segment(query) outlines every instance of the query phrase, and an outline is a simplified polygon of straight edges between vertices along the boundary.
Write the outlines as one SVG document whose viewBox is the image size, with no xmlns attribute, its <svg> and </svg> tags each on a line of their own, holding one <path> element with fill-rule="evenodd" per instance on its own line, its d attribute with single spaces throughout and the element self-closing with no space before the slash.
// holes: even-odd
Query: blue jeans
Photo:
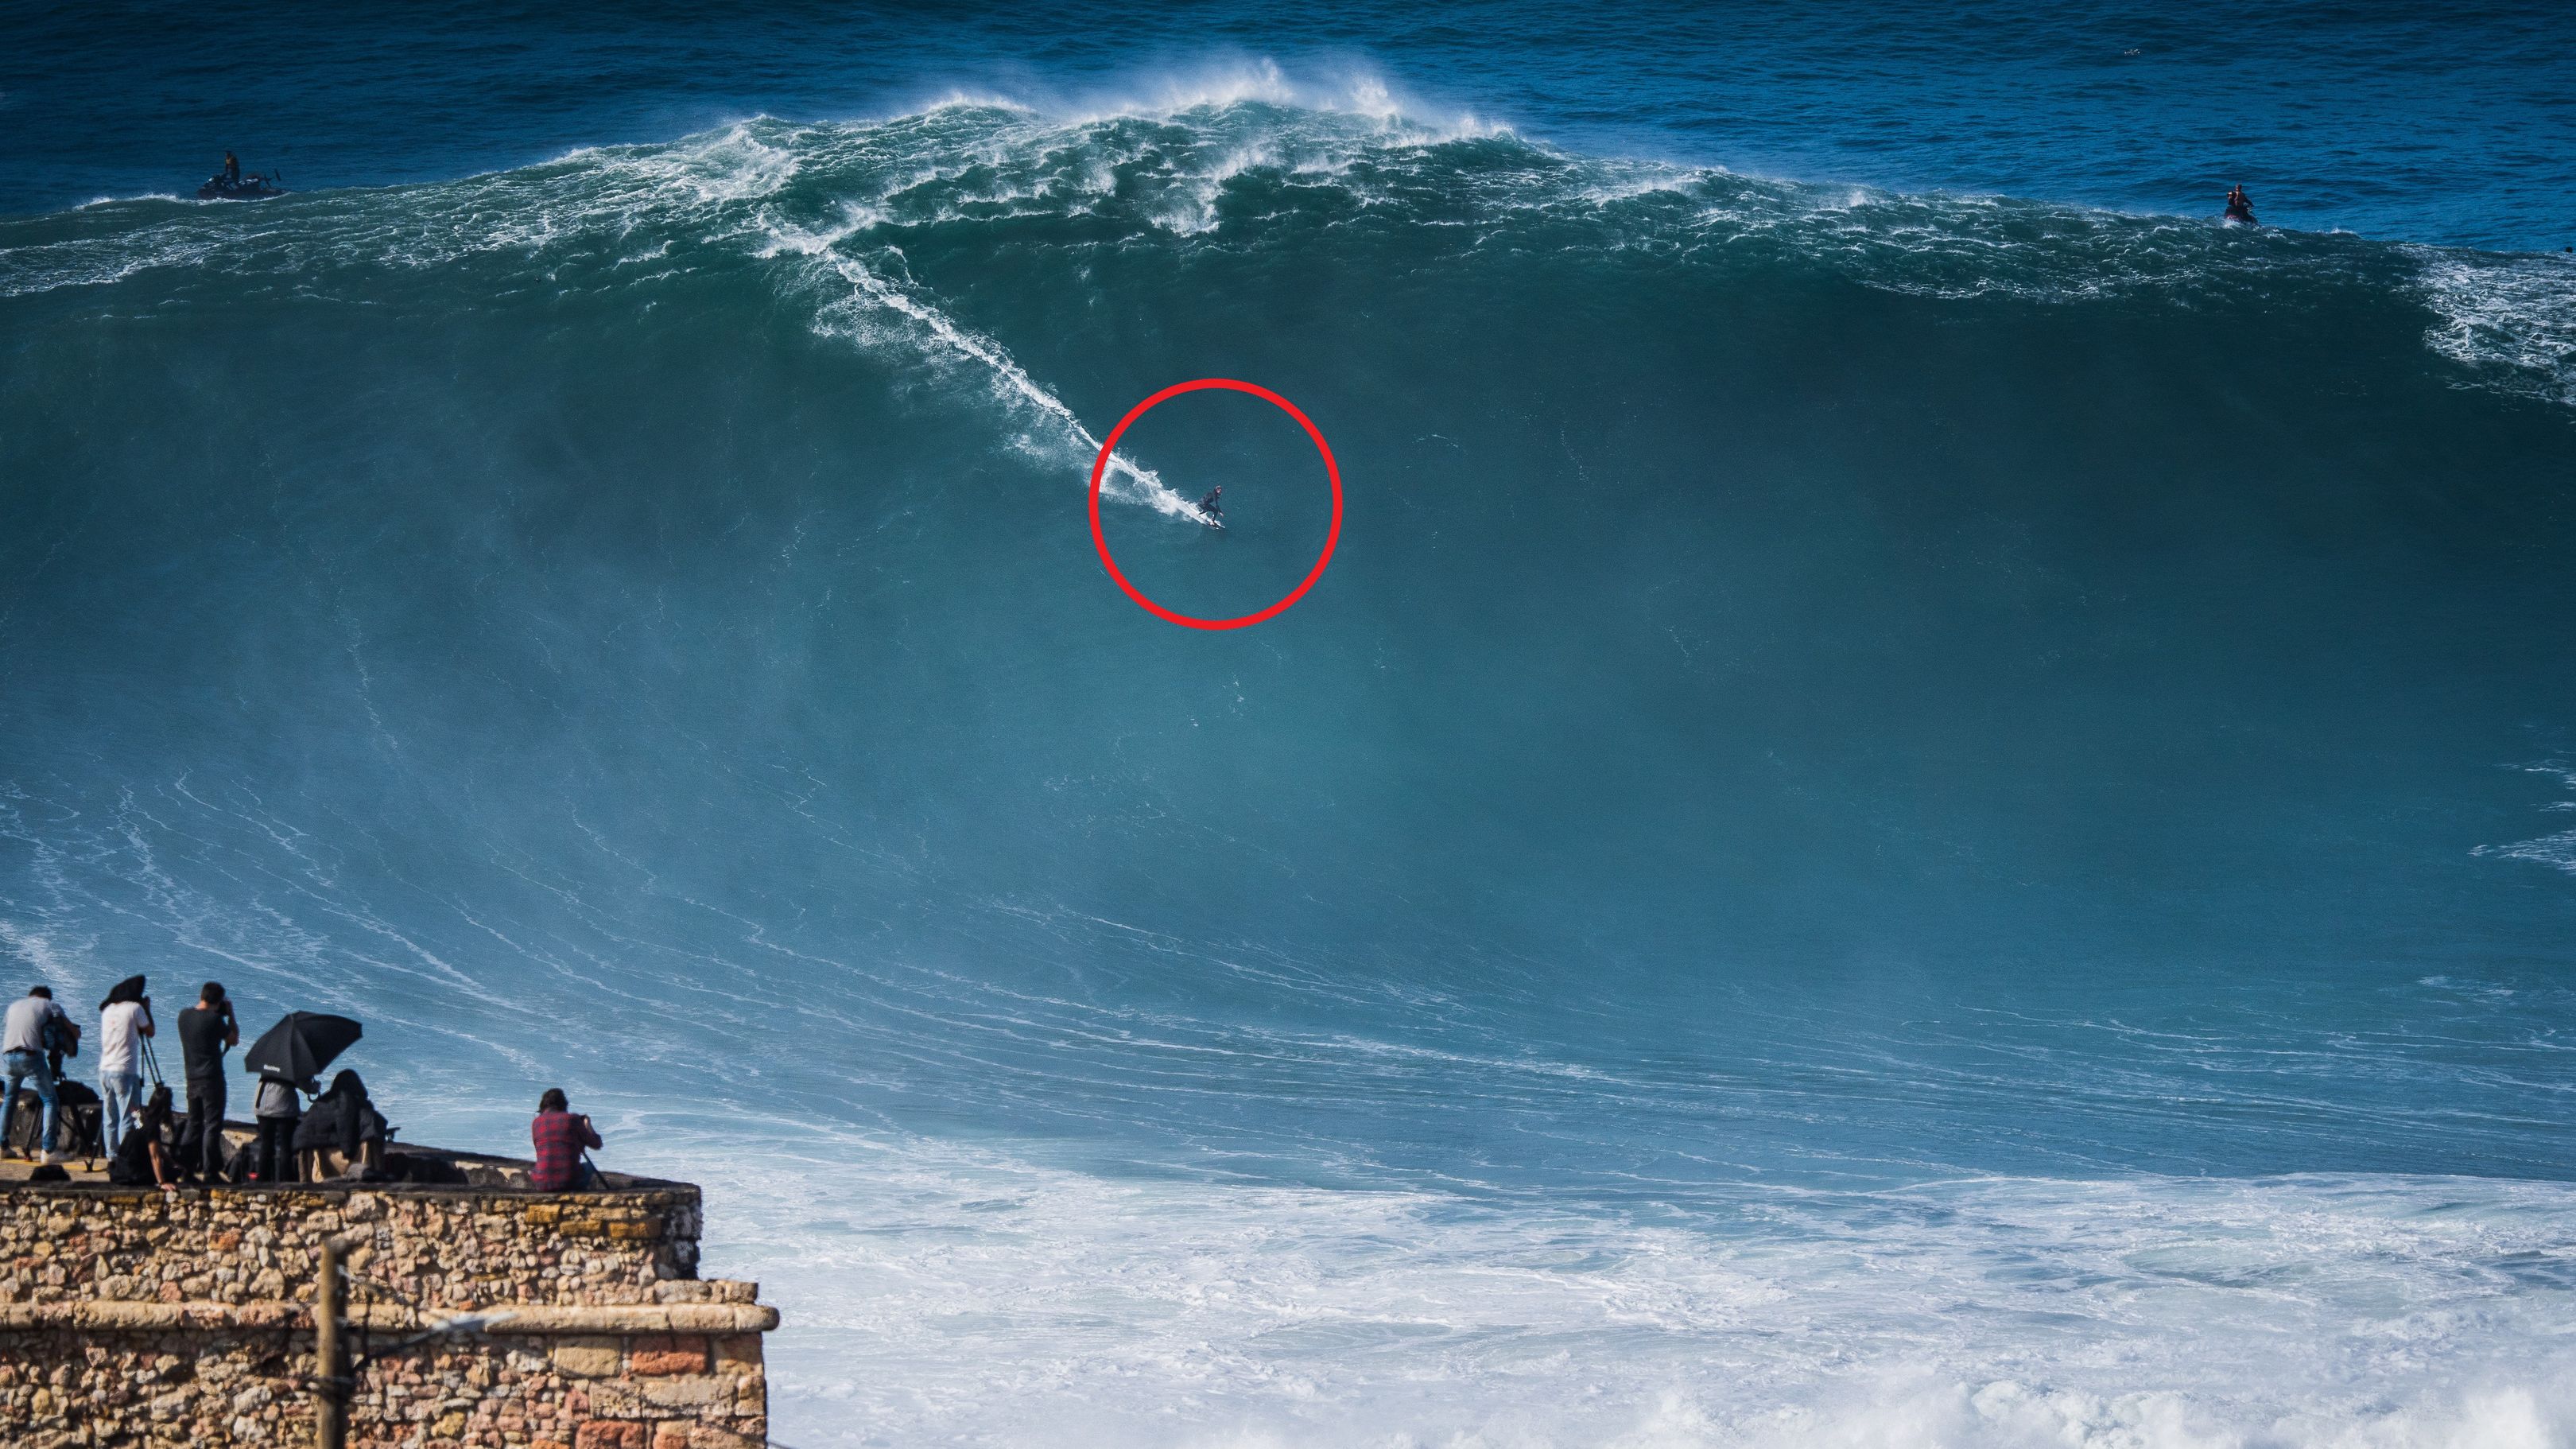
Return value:
<svg viewBox="0 0 2576 1449">
<path fill-rule="evenodd" d="M 121 1073 L 101 1073 L 103 1150 L 112 1161 L 124 1131 L 128 1112 L 140 1109 L 142 1080 L 139 1070 Z"/>
<path fill-rule="evenodd" d="M 60 1111 L 56 1080 L 46 1055 L 41 1052 L 20 1050 L 7 1052 L 0 1062 L 5 1064 L 6 1090 L 0 1093 L 0 1129 L 4 1129 L 13 1114 L 22 1078 L 33 1077 L 35 1089 L 44 1106 L 41 1144 L 37 1152 L 39 1159 L 50 1152 L 54 1143 Z"/>
</svg>

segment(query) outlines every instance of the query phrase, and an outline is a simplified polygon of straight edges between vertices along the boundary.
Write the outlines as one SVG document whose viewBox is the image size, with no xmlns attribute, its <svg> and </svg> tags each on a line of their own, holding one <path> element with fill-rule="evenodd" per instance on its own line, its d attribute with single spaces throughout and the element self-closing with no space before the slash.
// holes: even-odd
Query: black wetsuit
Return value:
<svg viewBox="0 0 2576 1449">
<path fill-rule="evenodd" d="M 1212 518 L 1221 516 L 1222 510 L 1219 500 L 1219 490 L 1210 493 L 1201 499 L 1198 506 L 1203 514 Z"/>
</svg>

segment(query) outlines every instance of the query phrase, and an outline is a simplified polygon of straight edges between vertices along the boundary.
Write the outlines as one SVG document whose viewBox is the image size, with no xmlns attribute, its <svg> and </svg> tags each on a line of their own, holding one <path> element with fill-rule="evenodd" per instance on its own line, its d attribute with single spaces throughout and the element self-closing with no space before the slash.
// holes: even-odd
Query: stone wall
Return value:
<svg viewBox="0 0 2576 1449">
<path fill-rule="evenodd" d="M 346 1352 L 376 1355 L 359 1369 L 349 1413 L 350 1444 L 588 1449 L 740 1449 L 766 1440 L 766 1401 L 760 1335 L 777 1322 L 748 1283 L 697 1280 L 698 1190 L 683 1184 L 645 1183 L 574 1195 L 468 1188 L 253 1187 L 163 1192 L 90 1187 L 8 1188 L 0 1197 L 0 1437 L 13 1445 L 304 1445 L 313 1442 L 311 1310 L 319 1243 L 353 1240 Z M 473 1332 L 399 1346 L 465 1313 L 508 1313 Z"/>
</svg>

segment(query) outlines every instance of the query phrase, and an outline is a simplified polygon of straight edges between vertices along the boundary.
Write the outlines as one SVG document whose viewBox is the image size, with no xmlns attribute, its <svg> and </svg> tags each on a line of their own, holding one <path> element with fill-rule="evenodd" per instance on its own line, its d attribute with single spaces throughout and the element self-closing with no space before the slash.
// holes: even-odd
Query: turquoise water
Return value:
<svg viewBox="0 0 2576 1449">
<path fill-rule="evenodd" d="M 0 83 L 0 115 L 77 135 L 60 194 L 0 228 L 0 948 L 77 1000 L 133 969 L 368 1021 L 357 1064 L 410 1137 L 505 1147 L 546 1084 L 602 1116 L 611 1163 L 708 1184 L 711 1270 L 761 1278 L 788 1318 L 772 1346 L 778 1437 L 789 1444 L 2566 1444 L 2573 1433 L 2576 686 L 2565 666 L 2576 453 L 2576 269 L 2549 252 L 2552 100 L 2481 131 L 2403 78 L 2477 70 L 2500 108 L 2563 62 L 2511 11 L 2424 35 L 2271 13 L 2245 19 L 2280 128 L 2245 152 L 2341 182 L 2247 181 L 2276 230 L 2227 231 L 2178 166 L 2208 115 L 2132 96 L 2045 126 L 2105 34 L 2004 12 L 1806 73 L 1817 31 L 1775 20 L 1548 44 L 1544 16 L 1496 9 L 1480 46 L 1337 12 L 1264 48 L 1214 16 L 1207 53 L 1012 50 L 984 20 L 841 63 L 834 21 L 664 27 L 595 53 L 552 48 L 557 20 L 505 16 L 488 49 L 336 34 L 227 90 L 153 43 L 130 47 L 144 105 Z M 1111 586 L 1092 551 L 1083 486 L 1106 429 L 1158 387 L 1216 374 L 1277 388 L 1330 437 L 1347 493 L 1331 571 L 1279 620 L 1213 636 L 1155 622 Z M 1138 585 L 1192 613 L 1260 608 L 1312 564 L 1330 509 L 1312 446 L 1265 404 L 1197 393 L 1135 425 L 1107 482 L 1103 531 Z M 201 206 L 138 179 L 210 93 L 313 150 L 278 203 Z M 2353 183 L 2399 130 L 2482 178 L 2471 196 Z M 1705 123 L 1659 61 L 1772 58 Z M 2016 85 L 1920 58 L 1993 42 Z M 1222 482 L 1231 528 L 1212 535 L 1181 504 Z M 1944 106 L 2019 117 L 1963 143 Z M 2378 98 L 2325 135 L 2315 96 Z M 1832 97 L 1880 129 L 1799 124 Z M 388 105 L 315 120 L 370 77 Z M 106 63 L 58 35 L 63 77 Z"/>
</svg>

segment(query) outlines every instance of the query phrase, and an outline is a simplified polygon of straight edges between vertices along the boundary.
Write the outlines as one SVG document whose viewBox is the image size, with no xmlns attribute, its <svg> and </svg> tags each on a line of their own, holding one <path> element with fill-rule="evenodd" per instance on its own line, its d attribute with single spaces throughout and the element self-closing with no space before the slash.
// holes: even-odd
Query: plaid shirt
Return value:
<svg viewBox="0 0 2576 1449">
<path fill-rule="evenodd" d="M 562 1191 L 576 1186 L 581 1176 L 580 1156 L 584 1148 L 599 1148 L 603 1143 L 583 1118 L 566 1111 L 542 1111 L 534 1117 L 531 1130 L 537 1162 L 531 1176 L 532 1187 L 547 1191 Z"/>
</svg>

